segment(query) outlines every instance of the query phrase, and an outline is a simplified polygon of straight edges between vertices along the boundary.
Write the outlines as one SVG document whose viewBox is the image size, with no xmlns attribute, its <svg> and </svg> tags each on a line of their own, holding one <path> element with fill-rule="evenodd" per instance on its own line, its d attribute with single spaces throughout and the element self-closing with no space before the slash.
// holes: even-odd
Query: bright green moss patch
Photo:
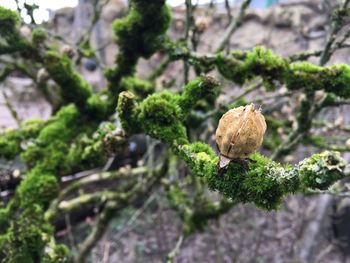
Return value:
<svg viewBox="0 0 350 263">
<path fill-rule="evenodd" d="M 69 249 L 64 245 L 55 245 L 54 247 L 50 249 L 47 254 L 42 260 L 43 263 L 64 263 L 69 262 Z"/>
<path fill-rule="evenodd" d="M 203 76 L 189 82 L 185 87 L 183 92 L 179 98 L 178 103 L 183 113 L 187 114 L 195 107 L 197 102 L 204 99 L 216 98 L 219 92 L 219 84 L 213 77 L 207 76 Z"/>
<path fill-rule="evenodd" d="M 217 171 L 217 167 L 218 157 L 210 146 L 204 143 L 196 142 L 197 143 L 182 145 L 184 146 L 179 146 L 180 150 L 178 153 L 182 159 L 184 159 L 196 176 L 205 177 L 206 175 L 213 174 Z"/>
<path fill-rule="evenodd" d="M 270 210 L 277 209 L 282 199 L 285 195 L 299 191 L 303 191 L 307 188 L 320 189 L 324 189 L 343 177 L 344 162 L 340 157 L 339 153 L 333 152 L 327 152 L 314 155 L 300 163 L 294 167 L 287 166 L 283 166 L 257 153 L 252 154 L 250 157 L 253 161 L 249 163 L 249 169 L 245 170 L 241 164 L 235 162 L 231 162 L 226 172 L 219 173 L 217 166 L 218 158 L 209 146 L 202 143 L 195 143 L 178 147 L 178 153 L 186 162 L 195 174 L 203 178 L 211 190 L 216 191 L 236 202 L 240 202 L 245 203 L 250 202 L 263 209 Z"/>
<path fill-rule="evenodd" d="M 298 184 L 297 178 L 281 167 L 267 158 L 256 153 L 250 157 L 255 161 L 251 163 L 248 171 L 244 170 L 241 165 L 233 162 L 229 166 L 227 172 L 220 175 L 216 172 L 210 174 L 206 174 L 204 178 L 210 189 L 218 191 L 225 196 L 241 203 L 251 202 L 259 207 L 267 210 L 276 209 L 280 203 L 285 193 L 296 192 Z"/>
<path fill-rule="evenodd" d="M 120 84 L 122 90 L 126 91 L 130 91 L 142 98 L 146 97 L 154 92 L 154 85 L 152 82 L 132 77 L 125 77 L 127 78 L 123 78 Z"/>
<path fill-rule="evenodd" d="M 253 74 L 251 78 L 256 75 L 262 76 L 266 88 L 270 89 L 274 89 L 274 81 L 281 81 L 283 74 L 288 68 L 288 62 L 284 59 L 280 57 L 273 54 L 271 50 L 266 49 L 262 47 L 255 47 L 253 51 L 248 54 L 246 58 L 244 67 L 246 67 L 246 72 L 249 74 Z"/>
<path fill-rule="evenodd" d="M 1 134 L 0 137 L 0 158 L 13 159 L 20 153 L 21 149 L 20 144 L 22 140 L 22 136 L 20 131 L 16 130 L 8 130 L 4 132 L 6 133 Z"/>
<path fill-rule="evenodd" d="M 121 124 L 123 128 L 127 134 L 131 134 L 136 133 L 141 131 L 142 122 L 141 124 L 138 120 L 138 118 L 139 110 L 135 95 L 134 94 L 130 92 L 124 91 L 119 94 L 118 101 L 117 112 L 120 119 Z"/>
<path fill-rule="evenodd" d="M 303 90 L 307 92 L 319 90 L 324 90 L 333 93 L 342 98 L 350 98 L 350 89 L 348 84 L 350 80 L 350 66 L 343 64 L 325 67 L 321 67 L 308 62 L 299 62 L 291 63 L 279 56 L 275 55 L 269 50 L 262 47 L 256 47 L 251 51 L 237 53 L 237 52 L 232 53 L 230 58 L 225 57 L 222 53 L 217 54 L 215 63 L 218 70 L 224 77 L 242 85 L 246 81 L 258 76 L 262 77 L 264 84 L 267 89 L 274 89 L 275 86 L 284 83 L 291 90 Z"/>
<path fill-rule="evenodd" d="M 48 241 L 49 236 L 52 235 L 52 227 L 43 219 L 43 211 L 41 207 L 37 205 L 33 205 L 29 208 L 26 208 L 21 214 L 17 220 L 12 223 L 9 233 L 7 236 L 7 241 L 4 245 L 4 251 L 6 262 L 18 262 L 35 263 L 40 262 L 44 255 L 44 249 L 45 245 Z"/>
<path fill-rule="evenodd" d="M 77 73 L 73 67 L 71 60 L 66 56 L 60 56 L 57 52 L 53 51 L 47 51 L 44 56 L 44 65 L 46 69 L 49 73 L 51 77 L 61 88 L 61 95 L 62 99 L 65 104 L 71 103 L 75 103 L 78 108 L 85 109 L 86 105 L 88 99 L 92 93 L 91 88 L 87 82 L 81 78 L 80 74 Z"/>
<path fill-rule="evenodd" d="M 108 116 L 111 102 L 112 101 L 108 100 L 108 95 L 106 94 L 101 94 L 97 93 L 92 95 L 88 98 L 87 103 L 86 115 L 91 119 L 97 120 L 101 120 L 107 118 Z"/>
<path fill-rule="evenodd" d="M 164 92 L 163 93 L 151 95 L 140 104 L 140 111 L 139 120 L 147 134 L 153 137 L 161 140 L 170 144 L 181 144 L 187 141 L 186 129 L 181 122 L 181 110 L 179 106 L 174 102 L 175 97 L 172 93 Z"/>
<path fill-rule="evenodd" d="M 244 84 L 245 81 L 251 78 L 245 68 L 243 62 L 234 58 L 228 59 L 221 53 L 217 55 L 216 62 L 216 66 L 221 75 L 227 79 L 231 80 L 240 85 Z"/>
<path fill-rule="evenodd" d="M 66 160 L 67 166 L 74 170 L 80 171 L 100 166 L 104 164 L 107 160 L 108 154 L 111 152 L 117 152 L 118 148 L 119 148 L 127 142 L 119 137 L 114 135 L 116 127 L 113 123 L 108 122 L 105 123 L 95 132 L 90 136 L 86 134 L 79 136 L 71 146 Z"/>
<path fill-rule="evenodd" d="M 33 29 L 32 36 L 32 40 L 33 44 L 38 45 L 42 44 L 46 39 L 47 39 L 48 35 L 45 29 L 41 27 L 36 27 L 38 28 Z"/>
<path fill-rule="evenodd" d="M 0 6 L 0 37 L 6 37 L 12 34 L 18 29 L 15 28 L 19 25 L 20 19 L 20 18 L 19 14 L 15 11 L 10 10 Z"/>
<path fill-rule="evenodd" d="M 187 143 L 186 129 L 183 123 L 190 112 L 199 100 L 212 96 L 217 93 L 218 83 L 212 78 L 208 76 L 204 76 L 191 81 L 185 88 L 184 92 L 180 94 L 174 94 L 167 91 L 150 95 L 140 103 L 136 102 L 136 97 L 130 92 L 122 92 L 119 96 L 117 111 L 123 128 L 128 134 L 132 133 L 136 133 L 142 130 L 151 136 L 171 145 L 179 145 Z"/>
<path fill-rule="evenodd" d="M 178 95 L 171 94 L 170 92 L 163 92 L 149 96 L 138 105 L 136 101 L 136 97 L 130 92 L 122 92 L 119 96 L 117 112 L 118 112 L 123 128 L 128 134 L 134 133 L 143 130 L 151 136 L 169 144 L 170 145 L 177 144 L 181 144 L 187 141 L 186 129 L 185 128 L 181 121 L 182 117 L 182 112 L 177 103 Z"/>
<path fill-rule="evenodd" d="M 20 197 L 21 203 L 21 207 L 25 208 L 30 206 L 33 204 L 37 204 L 42 207 L 46 207 L 53 198 L 58 194 L 59 188 L 57 179 L 54 175 L 48 174 L 43 174 L 41 169 L 32 169 L 26 176 L 25 180 L 22 182 L 18 188 L 18 192 Z"/>
<path fill-rule="evenodd" d="M 133 52 L 140 56 L 147 58 L 155 52 L 161 45 L 162 38 L 169 26 L 171 17 L 169 8 L 165 4 L 165 0 L 160 1 L 152 1 L 145 2 L 135 1 L 131 1 L 131 8 L 128 14 L 125 18 L 114 21 L 113 28 L 114 32 L 117 38 L 116 41 L 119 46 L 124 50 L 128 52 Z"/>
<path fill-rule="evenodd" d="M 10 159 L 9 160 L 13 159 L 23 151 L 22 146 L 21 148 L 21 143 L 37 135 L 42 127 L 44 122 L 41 120 L 33 120 L 24 122 L 20 128 L 15 130 L 9 129 L 4 131 L 4 133 L 0 134 L 0 158 Z"/>
<path fill-rule="evenodd" d="M 70 151 L 71 143 L 74 143 L 82 134 L 91 135 L 98 126 L 92 122 L 87 124 L 84 120 L 81 114 L 75 106 L 70 105 L 65 107 L 64 107 L 54 116 L 49 119 L 45 127 L 41 130 L 36 139 L 21 155 L 22 159 L 31 167 L 38 166 L 46 173 L 52 173 L 56 175 L 63 175 L 72 172 L 72 164 L 73 160 L 79 161 L 81 158 L 72 158 L 72 155 L 67 155 Z"/>
<path fill-rule="evenodd" d="M 44 211 L 52 200 L 58 195 L 59 191 L 58 177 L 69 172 L 74 172 L 74 169 L 84 170 L 85 166 L 89 168 L 93 165 L 100 161 L 103 155 L 101 147 L 93 145 L 97 141 L 86 139 L 85 144 L 77 144 L 84 138 L 88 138 L 97 127 L 97 124 L 91 122 L 87 124 L 86 121 L 77 107 L 73 105 L 63 107 L 45 123 L 27 146 L 21 156 L 31 169 L 30 169 L 17 189 L 16 196 L 18 200 L 21 211 L 19 215 L 19 220 L 10 221 L 10 226 L 6 225 L 7 230 L 4 245 L 6 250 L 4 258 L 10 262 L 65 262 L 67 259 L 67 251 L 62 247 L 53 246 L 49 254 L 45 254 L 44 248 L 49 242 L 52 235 L 52 231 L 49 225 L 44 219 Z M 8 206 L 5 210 L 0 210 L 0 224 L 4 224 L 1 221 L 1 213 L 7 213 Z M 31 130 L 27 126 L 26 130 Z"/>
<path fill-rule="evenodd" d="M 130 1 L 130 8 L 127 16 L 121 19 L 116 20 L 113 24 L 113 29 L 119 49 L 119 53 L 116 60 L 116 67 L 107 69 L 106 76 L 109 81 L 109 86 L 112 91 L 119 93 L 120 91 L 119 83 L 122 77 L 130 76 L 134 74 L 135 69 L 137 62 L 140 57 L 148 58 L 163 45 L 165 34 L 169 26 L 171 17 L 170 10 L 165 4 L 165 0 L 153 1 Z"/>
</svg>

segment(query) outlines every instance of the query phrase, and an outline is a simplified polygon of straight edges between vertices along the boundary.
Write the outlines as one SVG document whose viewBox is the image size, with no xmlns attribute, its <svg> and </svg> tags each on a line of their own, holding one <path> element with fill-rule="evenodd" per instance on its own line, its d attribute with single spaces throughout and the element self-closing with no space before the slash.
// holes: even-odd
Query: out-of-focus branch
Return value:
<svg viewBox="0 0 350 263">
<path fill-rule="evenodd" d="M 5 104 L 10 112 L 13 118 L 16 122 L 19 127 L 21 126 L 21 122 L 22 122 L 16 110 L 11 102 L 11 101 L 6 92 L 3 88 L 2 90 L 2 94 L 4 98 L 5 102 Z"/>
<path fill-rule="evenodd" d="M 249 6 L 251 2 L 251 0 L 244 0 L 241 6 L 238 14 L 236 18 L 232 20 L 227 29 L 226 29 L 222 38 L 219 42 L 216 49 L 215 48 L 215 53 L 219 52 L 224 50 L 226 45 L 227 45 L 232 35 L 241 25 L 243 21 L 245 14 L 246 10 Z"/>
<path fill-rule="evenodd" d="M 127 206 L 131 205 L 136 201 L 145 196 L 155 185 L 165 173 L 167 169 L 167 159 L 162 164 L 158 166 L 155 170 L 150 173 L 144 178 L 140 180 L 129 190 L 121 194 L 118 193 L 114 198 L 109 199 L 107 198 L 105 206 L 102 211 L 99 215 L 93 228 L 91 232 L 79 247 L 77 253 L 75 257 L 74 262 L 79 263 L 83 263 L 91 250 L 98 241 L 103 235 L 108 226 L 109 222 L 115 214 L 123 208 Z"/>
<path fill-rule="evenodd" d="M 63 201 L 65 198 L 76 191 L 82 189 L 86 186 L 90 185 L 97 182 L 113 180 L 120 179 L 124 179 L 128 177 L 133 178 L 136 176 L 146 173 L 148 171 L 147 167 L 139 167 L 132 169 L 129 171 L 125 169 L 120 169 L 116 171 L 97 173 L 90 175 L 79 180 L 75 181 L 62 190 L 57 198 L 53 200 L 49 208 L 46 213 L 46 217 L 49 221 L 53 219 L 59 214 L 60 210 L 66 210 L 70 207 L 73 209 L 79 206 L 79 201 L 83 200 L 89 202 L 95 197 L 87 195 L 83 197 L 78 197 L 74 200 L 66 201 Z M 108 194 L 101 193 L 101 194 L 96 196 L 96 198 L 102 199 L 106 198 L 103 196 L 108 196 Z M 64 202 L 64 206 L 59 206 L 62 201 Z"/>
</svg>

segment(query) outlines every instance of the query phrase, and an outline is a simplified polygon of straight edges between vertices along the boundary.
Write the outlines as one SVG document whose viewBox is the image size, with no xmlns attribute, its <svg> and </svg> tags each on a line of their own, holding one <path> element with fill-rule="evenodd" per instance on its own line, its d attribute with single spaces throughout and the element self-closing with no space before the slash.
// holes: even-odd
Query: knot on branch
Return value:
<svg viewBox="0 0 350 263">
<path fill-rule="evenodd" d="M 299 163 L 297 167 L 300 177 L 301 184 L 305 187 L 313 189 L 318 189 L 323 190 L 328 188 L 332 184 L 336 181 L 344 177 L 343 171 L 345 167 L 344 161 L 341 157 L 339 152 L 324 151 L 325 152 L 311 156 L 310 158 L 306 159 Z"/>
</svg>

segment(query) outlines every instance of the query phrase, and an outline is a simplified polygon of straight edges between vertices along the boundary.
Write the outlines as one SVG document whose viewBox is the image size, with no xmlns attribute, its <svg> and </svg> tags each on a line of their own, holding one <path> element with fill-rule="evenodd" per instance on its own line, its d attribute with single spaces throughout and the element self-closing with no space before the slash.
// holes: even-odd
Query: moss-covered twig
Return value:
<svg viewBox="0 0 350 263">
<path fill-rule="evenodd" d="M 257 153 L 250 157 L 253 161 L 248 171 L 239 165 L 232 163 L 224 174 L 219 175 L 217 167 L 218 157 L 208 145 L 201 143 L 190 144 L 185 133 L 185 128 L 183 124 L 183 111 L 188 112 L 189 108 L 180 103 L 182 100 L 189 102 L 189 94 L 196 90 L 198 94 L 197 98 L 191 97 L 191 104 L 206 93 L 198 92 L 206 86 L 201 85 L 187 85 L 184 92 L 181 96 L 168 93 L 154 94 L 139 105 L 135 102 L 130 110 L 133 114 L 128 115 L 124 122 L 128 123 L 137 122 L 141 123 L 141 129 L 148 134 L 165 142 L 173 148 L 176 154 L 186 161 L 196 175 L 201 177 L 212 190 L 218 191 L 225 196 L 239 202 L 252 202 L 263 209 L 276 209 L 285 194 L 302 191 L 306 188 L 324 189 L 337 180 L 343 177 L 344 163 L 339 154 L 334 152 L 327 152 L 315 155 L 303 161 L 293 168 L 280 165 Z M 163 113 L 160 117 L 157 112 Z M 124 96 L 122 92 L 120 99 Z"/>
<path fill-rule="evenodd" d="M 116 66 L 107 70 L 106 72 L 106 76 L 109 82 L 109 87 L 112 92 L 119 93 L 119 83 L 122 77 L 126 76 L 130 76 L 134 74 L 135 69 L 137 62 L 140 57 L 148 58 L 158 49 L 163 45 L 164 35 L 170 23 L 170 13 L 169 9 L 165 4 L 165 0 L 147 2 L 140 0 L 132 0 L 130 4 L 131 6 L 128 14 L 125 18 L 117 20 L 113 23 L 113 28 L 117 43 L 119 47 L 119 52 L 116 59 Z"/>
</svg>

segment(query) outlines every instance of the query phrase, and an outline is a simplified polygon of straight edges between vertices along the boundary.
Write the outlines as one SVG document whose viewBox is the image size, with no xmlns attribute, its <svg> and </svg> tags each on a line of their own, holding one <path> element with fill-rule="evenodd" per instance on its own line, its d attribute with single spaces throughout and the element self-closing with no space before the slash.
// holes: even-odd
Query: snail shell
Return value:
<svg viewBox="0 0 350 263">
<path fill-rule="evenodd" d="M 262 145 L 264 135 L 267 127 L 264 116 L 261 114 L 260 110 L 256 110 L 252 104 L 246 106 L 242 106 L 230 110 L 221 117 L 216 133 L 216 142 L 221 156 L 227 158 L 222 158 L 223 163 L 219 166 L 227 166 L 230 159 L 242 159 L 246 158 L 258 148 Z"/>
</svg>

